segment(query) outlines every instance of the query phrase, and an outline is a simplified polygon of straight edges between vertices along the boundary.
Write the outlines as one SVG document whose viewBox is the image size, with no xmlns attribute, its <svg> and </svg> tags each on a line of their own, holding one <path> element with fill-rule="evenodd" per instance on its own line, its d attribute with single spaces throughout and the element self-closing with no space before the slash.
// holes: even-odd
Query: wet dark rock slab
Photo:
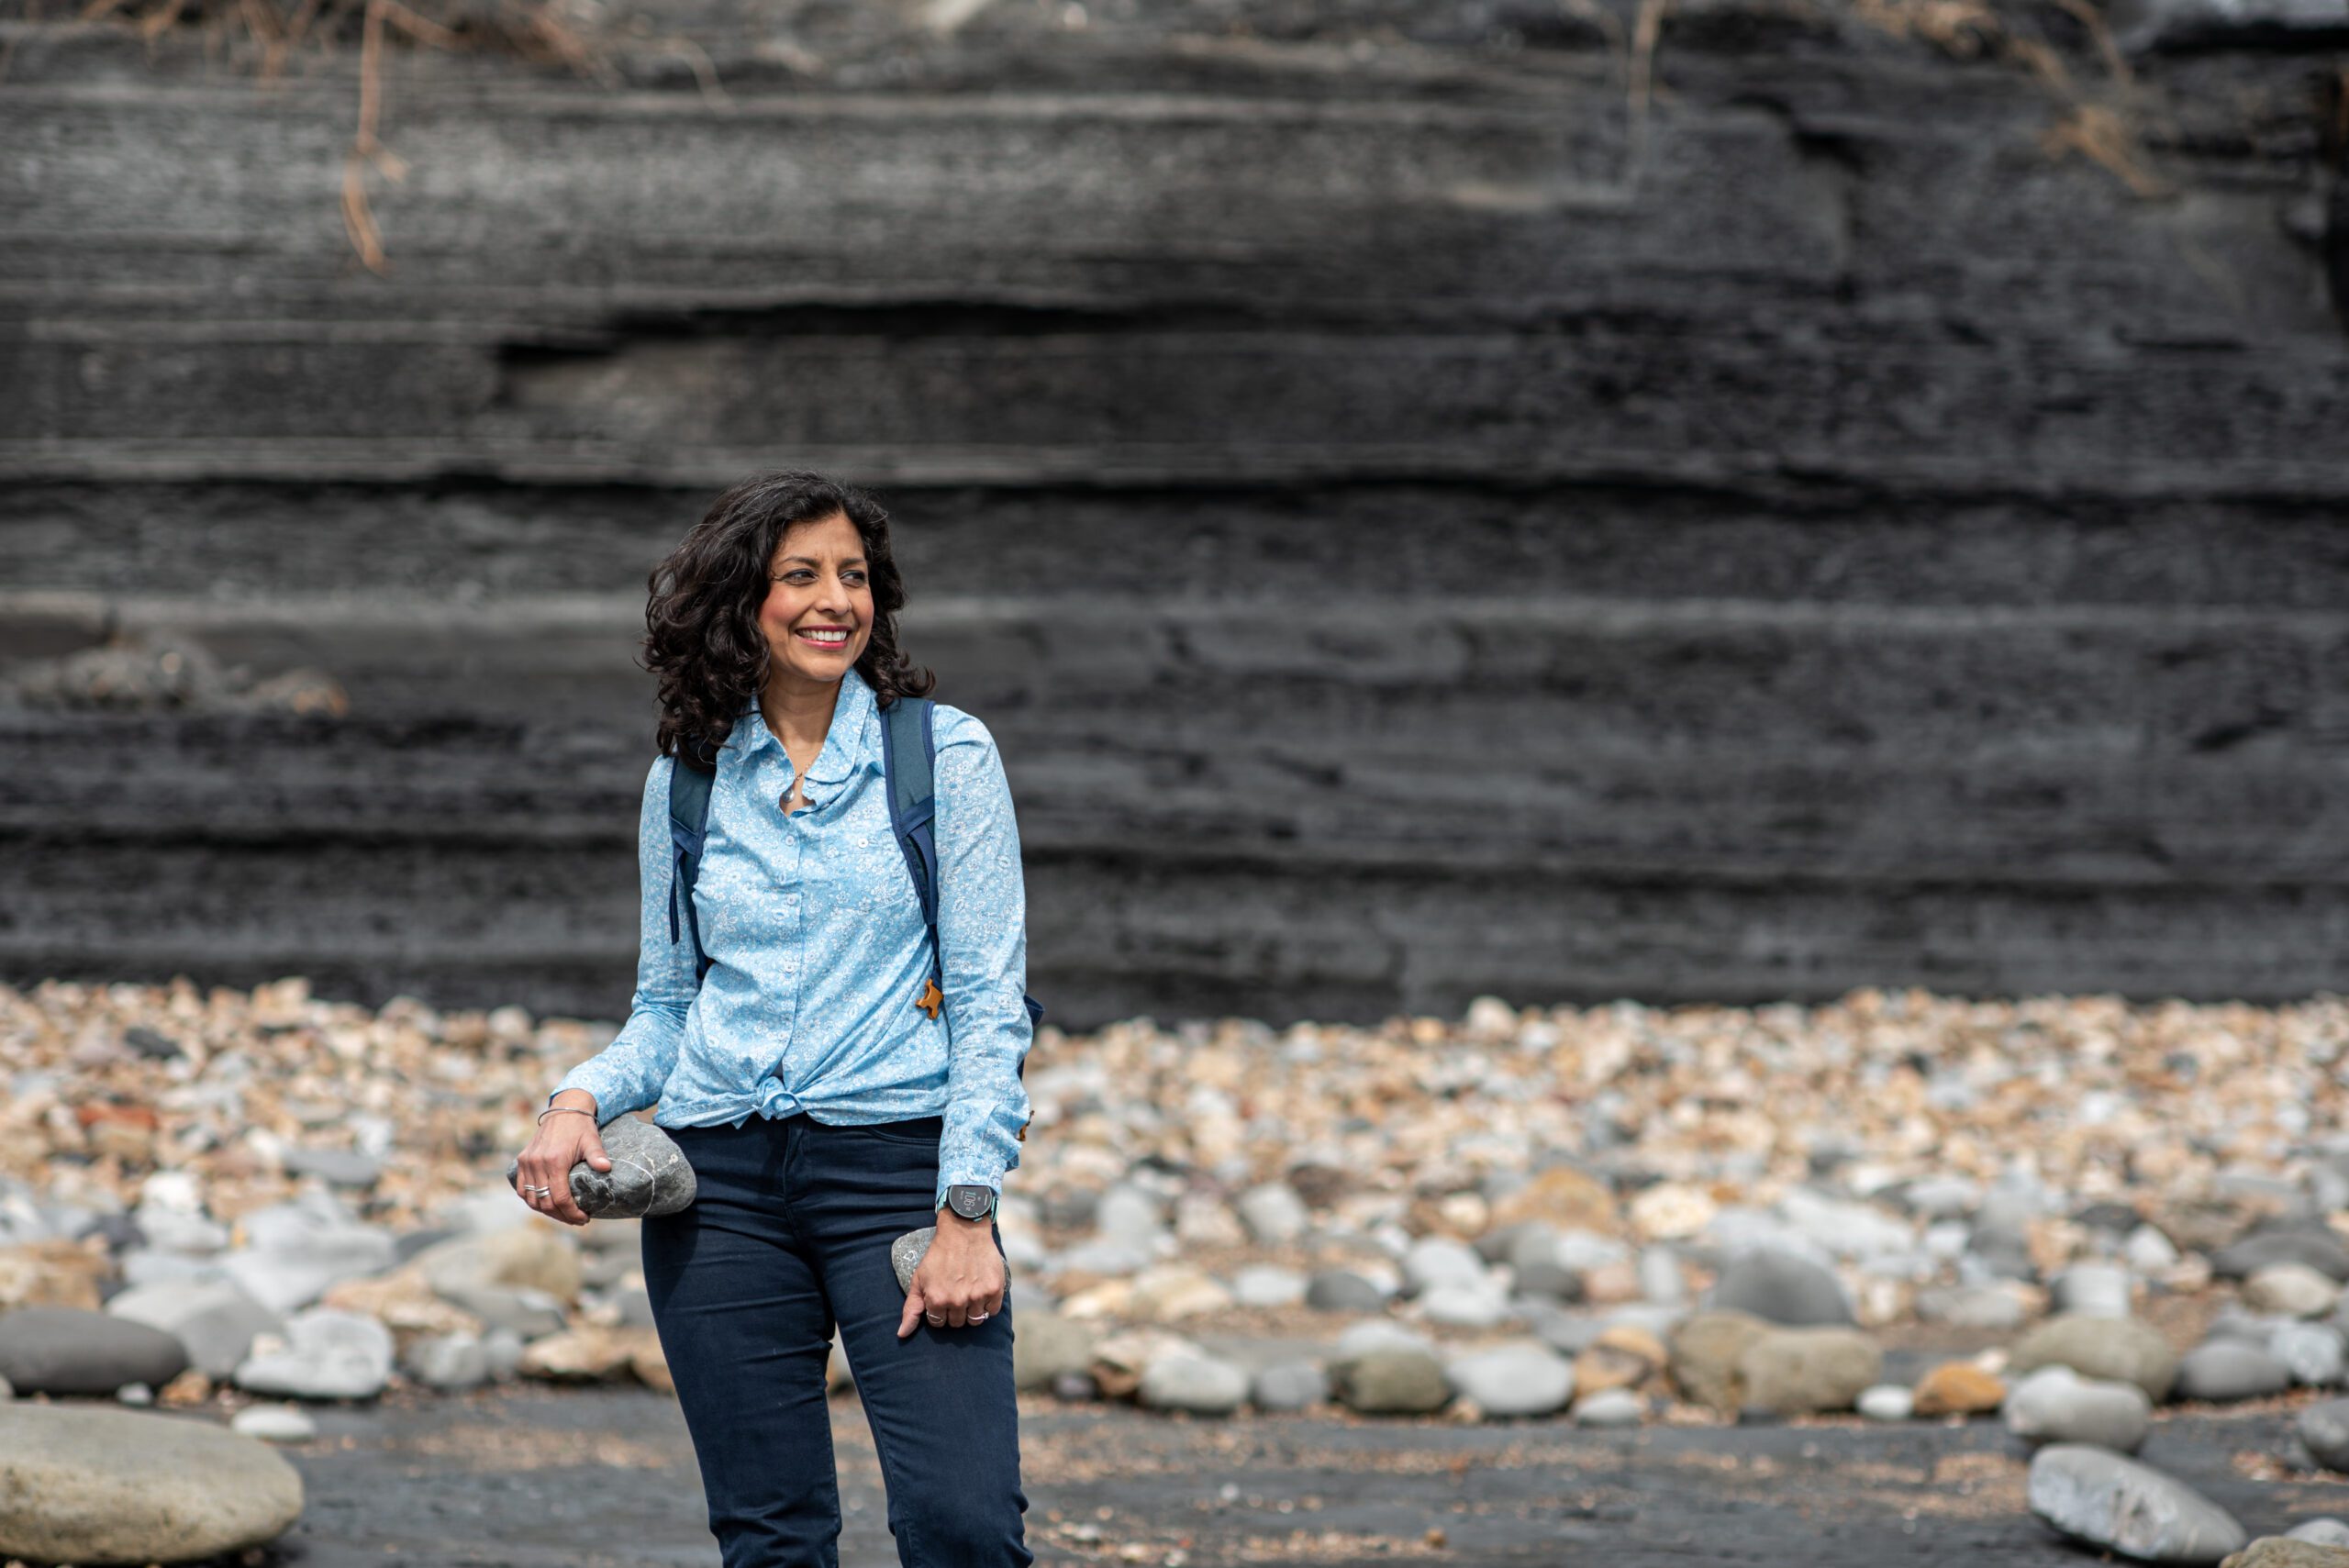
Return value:
<svg viewBox="0 0 2349 1568">
<path fill-rule="evenodd" d="M 1469 999 L 1820 999 L 1867 984 L 2281 999 L 2332 985 L 2349 895 L 2340 763 L 2349 489 L 2349 193 L 2335 167 L 2332 0 L 2143 0 L 2114 14 L 2132 73 L 2121 145 L 2078 130 L 2112 70 L 2097 36 L 2043 7 L 1990 4 L 1998 37 L 2049 49 L 2089 97 L 2066 99 L 2011 52 L 1948 50 L 1846 9 L 1700 0 L 1665 6 L 1644 111 L 1628 102 L 1619 16 L 1458 4 L 1294 6 L 665 8 L 647 41 L 616 36 L 607 85 L 490 51 L 396 50 L 383 138 L 418 176 L 374 190 L 391 267 L 357 268 L 337 205 L 358 89 L 352 49 L 260 93 L 195 35 L 13 22 L 0 144 L 25 149 L 0 261 L 0 851 L 17 873 L 0 976 L 314 978 L 324 993 L 619 1016 L 632 973 L 634 795 L 649 756 L 651 684 L 630 663 L 645 573 L 729 479 L 785 459 L 880 487 L 914 593 L 907 643 L 1002 741 L 1030 862 L 1032 990 L 1071 1026 L 1140 1013 L 1364 1019 Z M 148 678 L 184 643 L 217 679 Z"/>
</svg>

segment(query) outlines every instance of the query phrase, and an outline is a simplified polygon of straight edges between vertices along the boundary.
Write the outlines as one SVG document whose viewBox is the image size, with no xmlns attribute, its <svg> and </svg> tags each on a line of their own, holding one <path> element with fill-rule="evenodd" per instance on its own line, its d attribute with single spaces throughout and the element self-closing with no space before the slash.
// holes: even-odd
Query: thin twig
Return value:
<svg viewBox="0 0 2349 1568">
<path fill-rule="evenodd" d="M 383 21 L 396 25 L 418 41 L 452 50 L 464 48 L 463 39 L 454 31 L 420 15 L 397 0 L 368 0 L 370 18 L 380 16 Z"/>
<path fill-rule="evenodd" d="M 1644 168 L 1648 114 L 1653 94 L 1653 61 L 1664 13 L 1671 0 L 1640 0 L 1630 53 L 1627 87 L 1630 132 L 1626 175 L 1626 186 L 1636 187 Z"/>
<path fill-rule="evenodd" d="M 2100 106 L 2081 105 L 2045 133 L 2042 144 L 2052 156 L 2074 150 L 2106 168 L 2140 197 L 2148 199 L 2171 195 L 2169 184 L 2142 166 L 2135 159 L 2133 139 L 2115 112 Z"/>
<path fill-rule="evenodd" d="M 1610 11 L 1592 0 L 1556 0 L 1561 10 L 1591 22 L 1606 36 L 1611 54 L 1628 54 L 1628 48 L 1620 20 Z"/>
<path fill-rule="evenodd" d="M 2076 20 L 2090 36 L 2106 63 L 2109 72 L 2115 81 L 2125 85 L 2132 81 L 2131 70 L 2121 51 L 2103 14 L 2087 0 L 2054 0 L 2055 4 Z"/>
<path fill-rule="evenodd" d="M 139 29 L 145 40 L 151 44 L 177 20 L 185 5 L 185 0 L 162 0 L 162 2 L 139 20 Z"/>
<path fill-rule="evenodd" d="M 731 107 L 732 100 L 720 83 L 714 63 L 705 50 L 689 37 L 681 34 L 668 36 L 658 41 L 674 53 L 683 56 L 694 71 L 703 96 Z"/>
</svg>

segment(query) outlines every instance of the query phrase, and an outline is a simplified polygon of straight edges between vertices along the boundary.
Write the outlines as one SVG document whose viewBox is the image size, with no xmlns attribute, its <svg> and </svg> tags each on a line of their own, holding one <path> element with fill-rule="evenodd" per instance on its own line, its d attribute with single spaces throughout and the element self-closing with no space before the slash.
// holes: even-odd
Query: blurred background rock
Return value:
<svg viewBox="0 0 2349 1568">
<path fill-rule="evenodd" d="M 809 466 L 876 489 L 897 519 L 909 648 L 1003 743 L 1030 865 L 1032 988 L 1071 1027 L 1142 1013 L 1367 1019 L 1470 999 L 1826 999 L 1858 984 L 2279 999 L 2335 984 L 2349 922 L 2348 197 L 2349 6 L 2329 0 L 1417 3 L 418 5 L 360 5 L 41 7 L 15 0 L 0 30 L 0 977 L 309 979 L 321 995 L 621 1017 L 632 978 L 635 796 L 651 751 L 651 683 L 632 662 L 647 571 L 724 485 L 759 467 Z"/>
</svg>

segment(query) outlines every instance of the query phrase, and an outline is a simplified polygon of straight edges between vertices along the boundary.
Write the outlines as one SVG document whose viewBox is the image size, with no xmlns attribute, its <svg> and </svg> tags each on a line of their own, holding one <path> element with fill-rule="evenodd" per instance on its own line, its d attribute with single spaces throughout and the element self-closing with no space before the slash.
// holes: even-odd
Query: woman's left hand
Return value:
<svg viewBox="0 0 2349 1568">
<path fill-rule="evenodd" d="M 932 1329 L 978 1326 L 1000 1311 L 1006 1283 L 1002 1256 L 995 1244 L 992 1218 L 967 1220 L 942 1209 L 939 1214 L 936 1233 L 912 1277 L 896 1337 L 906 1338 L 925 1319 Z"/>
</svg>

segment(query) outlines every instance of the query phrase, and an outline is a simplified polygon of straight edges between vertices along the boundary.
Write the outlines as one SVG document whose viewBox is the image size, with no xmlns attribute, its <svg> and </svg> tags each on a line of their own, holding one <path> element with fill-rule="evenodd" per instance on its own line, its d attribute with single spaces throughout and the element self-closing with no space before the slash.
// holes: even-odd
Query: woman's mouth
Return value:
<svg viewBox="0 0 2349 1568">
<path fill-rule="evenodd" d="M 844 651 L 850 637 L 849 628 L 801 628 L 795 631 L 795 638 L 814 647 L 828 651 Z"/>
</svg>

